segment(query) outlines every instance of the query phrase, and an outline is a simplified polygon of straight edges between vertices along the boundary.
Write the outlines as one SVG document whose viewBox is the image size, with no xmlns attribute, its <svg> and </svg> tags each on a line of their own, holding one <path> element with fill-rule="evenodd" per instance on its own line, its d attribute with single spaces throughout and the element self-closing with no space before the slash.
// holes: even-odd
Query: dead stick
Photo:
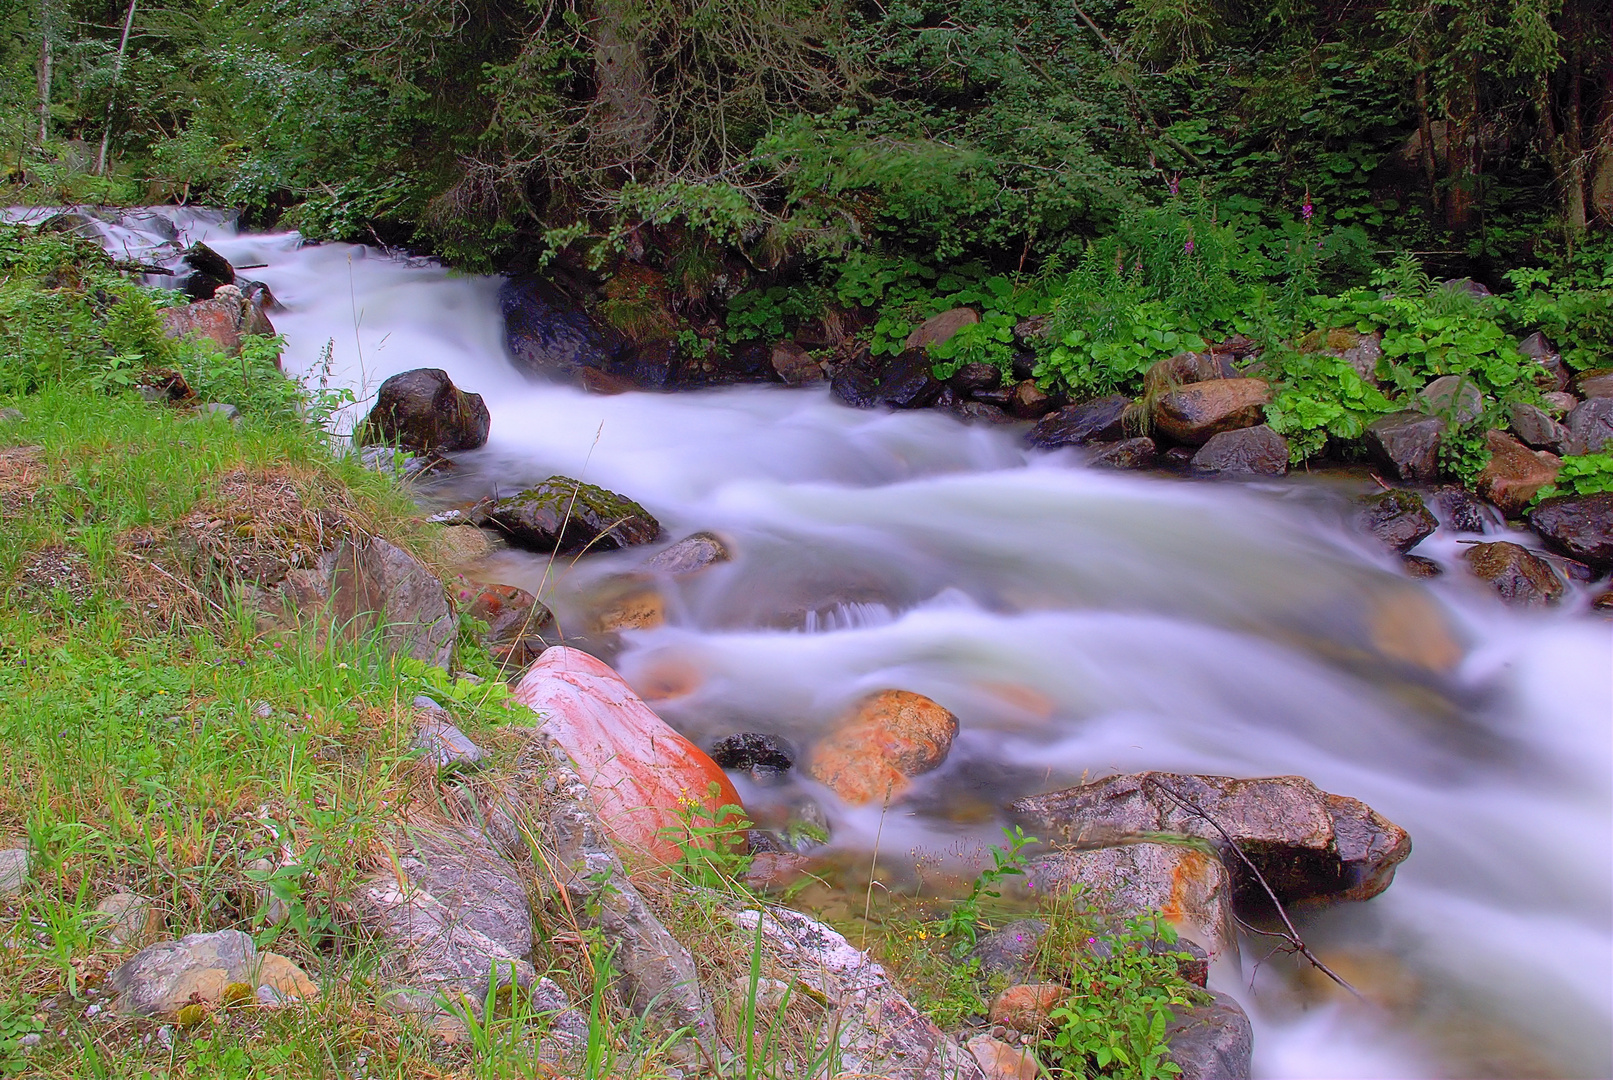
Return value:
<svg viewBox="0 0 1613 1080">
<path fill-rule="evenodd" d="M 1275 893 L 1263 875 L 1226 829 L 1210 815 L 1191 801 L 1151 776 L 1148 781 L 1186 810 L 1208 823 L 1221 835 L 1251 872 L 1271 900 L 1288 932 L 1285 936 L 1294 950 L 1298 952 L 1333 981 L 1365 1004 L 1365 1000 L 1356 989 L 1317 958 L 1301 938 Z"/>
</svg>

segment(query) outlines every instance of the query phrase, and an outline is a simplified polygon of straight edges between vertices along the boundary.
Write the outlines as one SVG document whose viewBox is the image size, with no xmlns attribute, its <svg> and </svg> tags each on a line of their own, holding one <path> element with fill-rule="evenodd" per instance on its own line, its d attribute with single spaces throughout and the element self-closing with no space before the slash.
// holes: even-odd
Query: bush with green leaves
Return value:
<svg viewBox="0 0 1613 1080">
<path fill-rule="evenodd" d="M 1613 452 L 1598 452 L 1589 454 L 1565 456 L 1555 480 L 1536 494 L 1535 503 L 1558 496 L 1584 496 L 1613 492 Z"/>
</svg>

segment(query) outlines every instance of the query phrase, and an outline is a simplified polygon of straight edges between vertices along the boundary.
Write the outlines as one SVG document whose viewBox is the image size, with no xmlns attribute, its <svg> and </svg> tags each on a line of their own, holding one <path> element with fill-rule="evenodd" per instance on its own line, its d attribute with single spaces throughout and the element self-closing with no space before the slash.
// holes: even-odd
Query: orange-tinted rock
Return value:
<svg viewBox="0 0 1613 1080">
<path fill-rule="evenodd" d="M 911 332 L 905 343 L 905 349 L 924 349 L 933 344 L 940 344 L 950 339 L 963 326 L 979 323 L 979 316 L 973 309 L 957 308 L 932 316 Z"/>
<path fill-rule="evenodd" d="M 989 1019 L 994 1024 L 1000 1024 L 1025 1033 L 1033 1033 L 1046 1024 L 1050 1011 L 1069 997 L 1070 991 L 1061 984 L 1045 983 L 1041 984 L 1021 984 L 1008 987 L 998 994 L 991 1004 Z"/>
<path fill-rule="evenodd" d="M 670 864 L 681 856 L 676 842 L 662 831 L 684 829 L 683 807 L 701 803 L 714 816 L 724 804 L 739 805 L 740 799 L 730 780 L 711 758 L 659 718 L 608 665 L 577 649 L 557 646 L 544 653 L 517 685 L 514 697 L 543 717 L 543 729 L 564 749 L 593 798 L 600 817 L 622 854 Z M 719 786 L 715 799 L 707 793 L 713 781 Z"/>
<path fill-rule="evenodd" d="M 211 342 L 227 355 L 239 355 L 241 341 L 239 309 L 222 301 L 206 300 L 179 307 L 166 309 L 161 313 L 166 336 L 177 339 L 193 336 Z"/>
<path fill-rule="evenodd" d="M 987 1080 L 1035 1080 L 1043 1075 L 1038 1059 L 1030 1049 L 1011 1045 L 988 1035 L 978 1035 L 968 1041 L 966 1046 L 979 1065 Z"/>
<path fill-rule="evenodd" d="M 1264 407 L 1271 399 L 1271 388 L 1264 380 L 1248 378 L 1206 380 L 1190 384 L 1164 394 L 1153 403 L 1154 428 L 1178 442 L 1191 445 L 1202 445 L 1218 433 L 1262 424 L 1264 417 Z"/>
<path fill-rule="evenodd" d="M 666 600 L 654 583 L 635 576 L 624 576 L 604 581 L 584 604 L 589 612 L 588 621 L 593 631 L 602 633 L 633 629 L 649 629 L 666 624 Z"/>
<path fill-rule="evenodd" d="M 1448 618 L 1431 597 L 1421 590 L 1405 587 L 1368 593 L 1365 616 L 1372 646 L 1385 658 L 1440 674 L 1450 673 L 1462 660 L 1464 651 Z"/>
<path fill-rule="evenodd" d="M 1531 450 L 1510 436 L 1498 430 L 1490 430 L 1485 439 L 1492 456 L 1478 479 L 1477 490 L 1509 517 L 1515 517 L 1522 513 L 1536 493 L 1555 479 L 1560 467 L 1560 460 L 1549 452 Z"/>
<path fill-rule="evenodd" d="M 945 759 L 959 728 L 955 715 L 922 695 L 902 690 L 885 690 L 866 698 L 838 722 L 813 751 L 808 771 L 849 804 L 858 805 L 895 798 L 908 788 L 911 778 L 937 768 Z"/>
</svg>

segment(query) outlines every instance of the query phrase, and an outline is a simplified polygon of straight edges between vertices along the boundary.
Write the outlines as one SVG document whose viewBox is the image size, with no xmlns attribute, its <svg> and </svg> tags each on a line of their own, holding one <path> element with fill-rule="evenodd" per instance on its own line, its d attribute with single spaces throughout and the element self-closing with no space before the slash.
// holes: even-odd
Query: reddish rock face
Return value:
<svg viewBox="0 0 1613 1080">
<path fill-rule="evenodd" d="M 1548 452 L 1531 450 L 1502 431 L 1490 430 L 1485 438 L 1492 456 L 1477 481 L 1478 491 L 1511 518 L 1520 515 L 1537 492 L 1555 479 L 1560 467 L 1560 459 Z"/>
<path fill-rule="evenodd" d="M 809 769 L 812 776 L 829 787 L 848 804 L 861 805 L 899 796 L 910 784 L 910 778 L 934 769 L 944 761 L 958 730 L 957 717 L 930 699 L 909 691 L 885 690 L 862 700 L 850 713 L 842 718 L 813 752 Z"/>
<path fill-rule="evenodd" d="M 222 301 L 204 300 L 181 307 L 165 309 L 162 313 L 165 335 L 177 339 L 193 335 L 212 342 L 227 355 L 238 355 L 241 348 L 240 311 Z"/>
<path fill-rule="evenodd" d="M 669 864 L 681 857 L 675 839 L 661 830 L 683 831 L 683 808 L 697 803 L 714 815 L 725 804 L 740 805 L 739 795 L 723 771 L 701 750 L 669 726 L 646 705 L 610 667 L 590 655 L 569 647 L 554 647 L 544 653 L 517 685 L 514 697 L 543 716 L 543 728 L 565 750 L 593 798 L 600 817 L 624 858 Z M 707 794 L 712 781 L 719 785 L 716 799 Z"/>
<path fill-rule="evenodd" d="M 989 1018 L 992 1023 L 1006 1026 L 1025 1033 L 1034 1033 L 1047 1023 L 1051 1010 L 1065 1001 L 1070 995 L 1069 989 L 1059 984 L 1046 983 L 1013 985 L 1003 990 L 991 1004 Z"/>
<path fill-rule="evenodd" d="M 1262 422 L 1265 405 L 1271 401 L 1271 388 L 1263 379 L 1233 378 L 1195 382 L 1164 394 L 1155 401 L 1153 410 L 1155 427 L 1175 441 L 1190 445 L 1202 445 L 1221 432 L 1254 426 Z"/>
</svg>

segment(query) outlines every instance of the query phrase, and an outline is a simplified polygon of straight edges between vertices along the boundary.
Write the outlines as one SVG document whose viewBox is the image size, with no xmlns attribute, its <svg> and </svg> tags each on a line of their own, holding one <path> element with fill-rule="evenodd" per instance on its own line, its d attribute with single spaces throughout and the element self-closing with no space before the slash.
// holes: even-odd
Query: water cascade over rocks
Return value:
<svg viewBox="0 0 1613 1080">
<path fill-rule="evenodd" d="M 171 210 L 95 223 L 109 247 L 179 268 L 182 246 L 200 239 L 235 265 L 250 265 L 275 298 L 287 372 L 310 373 L 329 343 L 332 379 L 367 401 L 391 374 L 435 367 L 492 414 L 488 440 L 419 490 L 442 508 L 515 495 L 559 475 L 634 501 L 658 530 L 577 560 L 500 545 L 482 564 L 488 579 L 531 592 L 569 635 L 585 620 L 589 592 L 612 574 L 650 575 L 664 604 L 660 624 L 589 640 L 644 702 L 697 748 L 748 730 L 784 739 L 809 760 L 834 723 L 872 695 L 896 688 L 932 702 L 958 724 L 943 761 L 903 773 L 903 790 L 862 805 L 838 797 L 804 767 L 763 782 L 730 773 L 737 794 L 759 819 L 811 801 L 828 813 L 832 848 L 865 864 L 879 834 L 883 867 L 909 852 L 972 875 L 1013 803 L 1120 774 L 1169 773 L 1188 778 L 1301 776 L 1316 790 L 1359 801 L 1415 839 L 1390 888 L 1364 903 L 1303 905 L 1294 913 L 1312 948 L 1361 984 L 1397 986 L 1394 1010 L 1364 1010 L 1316 989 L 1259 940 L 1216 957 L 1209 985 L 1240 1000 L 1253 1019 L 1255 1076 L 1608 1075 L 1613 953 L 1609 725 L 1613 704 L 1608 623 L 1587 613 L 1597 591 L 1552 568 L 1549 582 L 1512 551 L 1505 571 L 1557 597 L 1554 604 L 1511 609 L 1471 570 L 1444 503 L 1428 498 L 1443 526 L 1415 548 L 1444 575 L 1414 580 L 1401 568 L 1398 531 L 1379 540 L 1359 524 L 1358 496 L 1380 489 L 1363 475 L 1265 477 L 1230 486 L 1084 467 L 1086 432 L 1124 422 L 1118 415 L 1052 414 L 1039 450 L 1025 448 L 1026 422 L 966 424 L 942 410 L 848 409 L 893 395 L 847 369 L 828 383 L 745 385 L 677 394 L 588 394 L 585 367 L 644 383 L 654 357 L 628 354 L 544 291 L 505 292 L 504 312 L 532 323 L 530 355 L 508 355 L 498 279 L 453 275 L 437 265 L 348 245 L 303 246 L 295 235 L 238 235 L 222 215 Z M 1201 444 L 1258 412 L 1266 390 L 1218 371 L 1182 378 L 1159 399 L 1155 424 Z M 1417 413 L 1374 424 L 1373 446 L 1392 476 L 1412 485 L 1428 479 L 1439 436 Z M 1565 510 L 1544 505 L 1533 514 L 1557 551 L 1600 567 L 1609 562 L 1586 522 L 1605 507 Z M 721 537 L 725 558 L 683 575 L 645 567 L 661 544 L 705 530 Z M 1481 521 L 1484 541 L 1540 550 L 1534 534 Z M 1598 436 L 1599 413 L 1564 422 L 1572 438 Z M 940 393 L 915 373 L 910 397 Z M 534 381 L 530 368 L 558 371 L 566 382 Z"/>
</svg>

